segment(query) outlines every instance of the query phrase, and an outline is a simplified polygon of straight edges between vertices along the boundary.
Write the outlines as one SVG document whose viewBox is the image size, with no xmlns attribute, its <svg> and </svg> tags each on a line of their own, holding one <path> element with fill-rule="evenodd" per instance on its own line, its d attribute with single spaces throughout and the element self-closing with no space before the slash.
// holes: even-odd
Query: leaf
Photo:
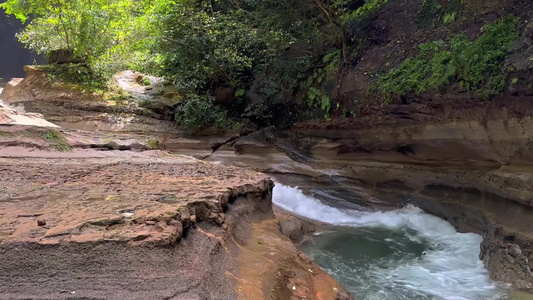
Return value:
<svg viewBox="0 0 533 300">
<path fill-rule="evenodd" d="M 313 106 L 314 102 L 314 100 L 318 98 L 320 96 L 320 92 L 319 90 L 315 88 L 311 88 L 308 92 L 308 106 L 311 107 Z"/>
<path fill-rule="evenodd" d="M 448 24 L 453 23 L 456 19 L 457 12 L 454 12 L 450 14 L 446 14 L 443 19 L 444 24 Z"/>
<path fill-rule="evenodd" d="M 312 108 L 313 104 L 313 99 L 309 98 L 308 97 L 308 101 L 307 104 L 309 108 Z"/>
<path fill-rule="evenodd" d="M 340 51 L 338 50 L 331 52 L 327 54 L 323 57 L 323 61 L 324 63 L 328 63 L 332 61 L 340 56 Z"/>
<path fill-rule="evenodd" d="M 321 109 L 326 112 L 329 112 L 331 108 L 331 102 L 329 96 L 326 95 L 322 95 L 321 100 Z"/>
<path fill-rule="evenodd" d="M 246 91 L 243 89 L 239 89 L 235 92 L 235 96 L 237 97 L 241 97 L 245 95 Z"/>
</svg>

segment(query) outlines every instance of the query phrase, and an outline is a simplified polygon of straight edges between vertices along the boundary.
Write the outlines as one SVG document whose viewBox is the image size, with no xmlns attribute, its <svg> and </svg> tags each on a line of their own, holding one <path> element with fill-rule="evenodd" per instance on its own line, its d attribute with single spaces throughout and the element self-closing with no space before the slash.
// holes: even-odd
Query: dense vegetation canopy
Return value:
<svg viewBox="0 0 533 300">
<path fill-rule="evenodd" d="M 89 82 L 85 76 L 92 76 L 100 80 L 121 69 L 131 69 L 162 76 L 180 91 L 183 101 L 176 109 L 176 121 L 185 128 L 199 128 L 211 125 L 228 126 L 227 117 L 246 118 L 260 125 L 269 125 L 280 119 L 276 117 L 281 111 L 287 124 L 304 114 L 308 117 L 329 117 L 339 106 L 336 89 L 343 70 L 352 66 L 361 55 L 361 29 L 389 1 L 387 0 L 133 0 L 7 0 L 0 7 L 27 25 L 17 36 L 28 47 L 40 53 L 48 54 L 58 50 L 67 50 L 87 68 L 79 81 Z M 391 96 L 421 93 L 431 89 L 441 89 L 453 82 L 486 97 L 501 92 L 506 78 L 498 73 L 501 60 L 508 52 L 510 43 L 517 38 L 517 19 L 508 18 L 485 28 L 484 35 L 473 41 L 462 35 L 451 36 L 448 41 L 437 41 L 422 45 L 420 55 L 407 60 L 397 68 L 379 77 L 375 83 L 388 100 Z M 419 25 L 427 26 L 436 20 L 433 16 L 442 9 L 438 0 L 422 0 Z M 455 22 L 463 0 L 452 0 L 441 20 L 446 24 Z M 217 90 L 230 91 L 231 105 L 222 108 L 212 99 Z M 80 73 L 68 67 L 61 67 L 61 73 Z M 291 104 L 299 108 L 291 110 Z"/>
</svg>

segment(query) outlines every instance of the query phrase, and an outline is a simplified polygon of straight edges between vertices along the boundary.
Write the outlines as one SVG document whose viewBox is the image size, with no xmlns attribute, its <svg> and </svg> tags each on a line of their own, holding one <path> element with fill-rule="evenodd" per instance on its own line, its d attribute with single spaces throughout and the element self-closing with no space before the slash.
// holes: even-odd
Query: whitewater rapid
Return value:
<svg viewBox="0 0 533 300">
<path fill-rule="evenodd" d="M 404 242 L 383 235 L 383 239 L 374 241 L 379 247 L 396 247 L 395 243 L 420 245 L 426 249 L 417 256 L 401 255 L 381 258 L 376 265 L 365 264 L 359 269 L 360 263 L 353 261 L 351 253 L 340 255 L 327 247 L 334 239 L 324 241 L 322 245 L 317 245 L 307 253 L 326 262 L 323 267 L 347 285 L 351 285 L 355 297 L 362 300 L 384 299 L 389 300 L 402 299 L 475 300 L 506 299 L 503 292 L 490 280 L 488 272 L 479 258 L 482 236 L 470 233 L 458 233 L 453 226 L 444 220 L 425 213 L 417 207 L 409 206 L 398 210 L 371 212 L 337 208 L 326 205 L 317 199 L 305 195 L 298 189 L 277 184 L 273 194 L 273 202 L 285 210 L 310 219 L 330 224 L 357 229 L 369 229 L 370 239 L 377 237 L 384 231 L 396 232 L 394 236 L 406 237 Z M 363 290 L 360 285 L 365 285 L 374 291 Z M 348 233 L 340 242 L 344 238 L 351 238 Z"/>
</svg>

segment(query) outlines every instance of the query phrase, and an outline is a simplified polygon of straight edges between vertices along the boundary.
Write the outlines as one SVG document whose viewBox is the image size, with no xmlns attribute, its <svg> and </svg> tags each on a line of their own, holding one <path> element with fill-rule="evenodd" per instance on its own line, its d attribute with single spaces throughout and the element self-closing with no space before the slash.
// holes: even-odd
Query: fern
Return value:
<svg viewBox="0 0 533 300">
<path fill-rule="evenodd" d="M 511 43 L 518 38 L 518 19 L 512 16 L 500 20 L 494 24 L 485 26 L 483 35 L 471 42 L 464 34 L 455 35 L 448 43 L 441 41 L 434 41 L 420 46 L 420 54 L 416 57 L 406 59 L 402 65 L 379 78 L 379 85 L 388 100 L 392 94 L 403 96 L 411 93 L 420 94 L 431 89 L 442 90 L 451 84 L 458 83 L 460 87 L 474 92 L 479 96 L 486 98 L 503 92 L 506 76 L 501 73 L 502 62 L 510 51 Z"/>
</svg>

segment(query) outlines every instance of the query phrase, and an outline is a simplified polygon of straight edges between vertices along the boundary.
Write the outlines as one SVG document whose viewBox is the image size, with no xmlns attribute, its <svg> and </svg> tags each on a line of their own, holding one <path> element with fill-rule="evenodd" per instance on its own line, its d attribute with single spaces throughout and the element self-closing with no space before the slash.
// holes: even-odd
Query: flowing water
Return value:
<svg viewBox="0 0 533 300">
<path fill-rule="evenodd" d="M 336 225 L 334 230 L 318 233 L 311 239 L 302 244 L 301 250 L 338 280 L 359 300 L 475 300 L 532 299 L 511 296 L 509 291 L 490 280 L 488 272 L 479 258 L 482 237 L 472 233 L 458 233 L 452 225 L 441 219 L 427 214 L 415 207 L 409 206 L 397 210 L 385 211 L 372 211 L 356 205 L 341 205 L 329 206 L 332 202 L 324 202 L 304 194 L 298 189 L 276 184 L 273 200 L 275 204 L 288 211 L 310 219 Z"/>
</svg>

